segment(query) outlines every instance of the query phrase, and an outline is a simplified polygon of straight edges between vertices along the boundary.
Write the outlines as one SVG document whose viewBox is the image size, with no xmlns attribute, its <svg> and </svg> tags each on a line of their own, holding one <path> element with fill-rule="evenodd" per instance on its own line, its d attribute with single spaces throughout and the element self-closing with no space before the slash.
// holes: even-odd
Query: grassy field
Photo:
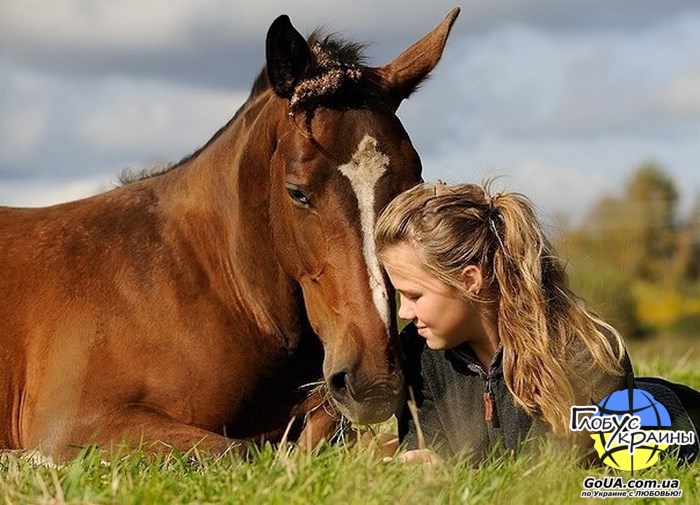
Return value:
<svg viewBox="0 0 700 505">
<path fill-rule="evenodd" d="M 267 446 L 246 462 L 230 456 L 218 458 L 194 453 L 151 460 L 140 454 L 128 453 L 105 462 L 97 450 L 87 451 L 76 460 L 56 468 L 33 463 L 28 455 L 9 454 L 0 459 L 0 503 L 14 504 L 27 503 L 227 503 L 274 504 L 345 503 L 366 505 L 391 503 L 410 504 L 445 503 L 494 504 L 507 503 L 590 503 L 597 501 L 580 499 L 583 480 L 588 476 L 620 476 L 627 481 L 630 473 L 601 468 L 587 469 L 572 463 L 566 456 L 553 454 L 534 460 L 523 457 L 517 460 L 494 458 L 476 470 L 453 460 L 436 469 L 380 461 L 371 450 L 340 446 L 322 448 L 317 454 L 303 453 L 290 446 L 275 447 Z M 631 344 L 631 354 L 637 375 L 660 375 L 700 388 L 700 340 L 688 339 L 681 341 L 655 340 Z M 679 468 L 669 459 L 647 470 L 634 473 L 636 478 L 679 479 L 683 497 L 670 503 L 700 503 L 700 464 Z M 667 503 L 669 499 L 615 499 L 615 503 Z"/>
</svg>

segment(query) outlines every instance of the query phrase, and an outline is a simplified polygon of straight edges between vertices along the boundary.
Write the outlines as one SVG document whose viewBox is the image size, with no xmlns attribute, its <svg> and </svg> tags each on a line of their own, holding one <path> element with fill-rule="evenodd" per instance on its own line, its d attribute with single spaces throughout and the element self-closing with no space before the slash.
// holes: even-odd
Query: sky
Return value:
<svg viewBox="0 0 700 505">
<path fill-rule="evenodd" d="M 581 219 L 600 196 L 619 193 L 633 170 L 646 161 L 658 162 L 674 180 L 680 193 L 681 210 L 688 210 L 700 193 L 700 2 L 693 0 L 465 0 L 442 59 L 429 80 L 401 106 L 398 113 L 423 161 L 425 179 L 463 182 L 498 176 L 497 185 L 529 195 L 543 215 Z M 369 64 L 384 65 L 440 21 L 454 5 L 454 1 L 352 0 L 243 1 L 239 0 L 0 0 L 0 205 L 41 206 L 81 198 L 113 187 L 120 172 L 178 160 L 204 144 L 235 112 L 248 95 L 252 81 L 264 64 L 264 40 L 269 25 L 279 14 L 288 14 L 300 33 L 308 34 L 320 25 L 349 39 L 366 43 Z"/>
</svg>

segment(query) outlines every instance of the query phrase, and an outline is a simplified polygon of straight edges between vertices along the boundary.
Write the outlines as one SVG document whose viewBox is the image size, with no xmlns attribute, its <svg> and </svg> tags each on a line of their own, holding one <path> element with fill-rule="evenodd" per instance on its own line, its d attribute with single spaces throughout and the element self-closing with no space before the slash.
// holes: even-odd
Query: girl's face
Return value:
<svg viewBox="0 0 700 505">
<path fill-rule="evenodd" d="M 384 266 L 400 297 L 399 318 L 411 321 L 416 325 L 419 335 L 426 339 L 428 347 L 435 350 L 446 350 L 465 342 L 474 341 L 479 337 L 479 317 L 473 302 L 466 300 L 454 289 L 436 278 L 426 270 L 412 245 L 405 243 L 388 247 L 384 255 Z"/>
</svg>

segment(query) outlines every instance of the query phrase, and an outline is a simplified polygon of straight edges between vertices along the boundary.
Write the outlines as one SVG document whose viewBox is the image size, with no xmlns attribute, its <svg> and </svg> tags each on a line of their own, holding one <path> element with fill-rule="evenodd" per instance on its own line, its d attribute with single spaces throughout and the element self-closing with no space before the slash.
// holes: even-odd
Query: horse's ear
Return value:
<svg viewBox="0 0 700 505">
<path fill-rule="evenodd" d="M 398 108 L 402 100 L 408 98 L 421 82 L 437 64 L 441 57 L 448 37 L 453 24 L 460 12 L 460 8 L 456 7 L 447 14 L 443 21 L 389 63 L 377 69 L 386 86 L 394 108 Z"/>
<path fill-rule="evenodd" d="M 268 31 L 266 39 L 266 63 L 267 73 L 271 84 L 276 94 L 284 98 L 290 98 L 293 94 L 295 85 L 303 76 L 311 61 L 311 52 L 305 39 L 292 25 L 288 15 L 281 15 L 273 22 Z"/>
</svg>

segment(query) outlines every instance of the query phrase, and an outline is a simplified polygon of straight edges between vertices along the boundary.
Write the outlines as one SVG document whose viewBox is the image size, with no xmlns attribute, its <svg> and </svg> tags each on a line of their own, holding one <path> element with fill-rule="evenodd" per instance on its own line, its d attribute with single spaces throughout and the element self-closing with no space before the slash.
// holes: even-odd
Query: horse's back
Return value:
<svg viewBox="0 0 700 505">
<path fill-rule="evenodd" d="M 148 260 L 144 256 L 148 250 L 158 246 L 160 220 L 156 213 L 156 198 L 151 191 L 127 191 L 126 187 L 90 198 L 50 207 L 31 209 L 0 207 L 0 269 L 4 269 L 0 284 L 9 283 L 16 288 L 27 287 L 35 295 L 42 291 L 41 287 L 57 280 L 64 290 L 79 286 L 81 290 L 100 272 L 99 279 L 103 279 L 106 272 L 117 269 L 135 255 L 141 253 L 141 260 Z"/>
</svg>

